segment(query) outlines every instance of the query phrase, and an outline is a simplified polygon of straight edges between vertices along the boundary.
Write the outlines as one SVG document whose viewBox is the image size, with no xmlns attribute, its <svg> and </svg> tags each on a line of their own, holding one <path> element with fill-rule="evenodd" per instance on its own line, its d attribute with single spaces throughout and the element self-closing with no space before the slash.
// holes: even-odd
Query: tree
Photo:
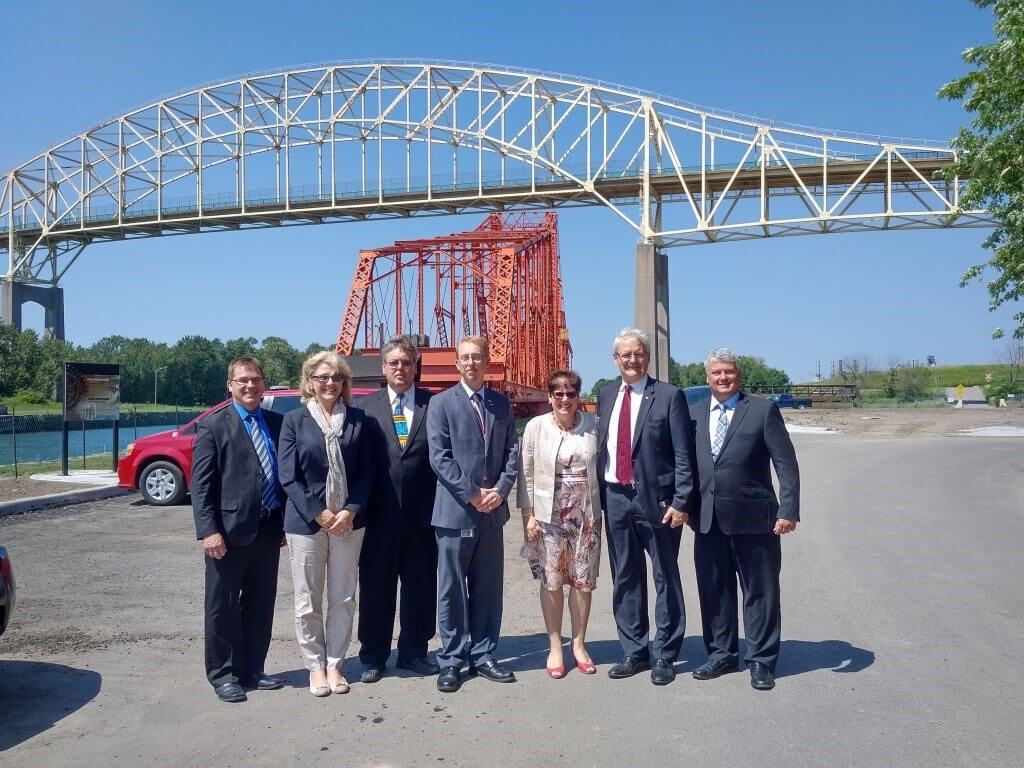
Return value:
<svg viewBox="0 0 1024 768">
<path fill-rule="evenodd" d="M 905 362 L 897 358 L 891 358 L 890 363 L 890 375 L 885 387 L 885 397 L 901 399 L 908 402 L 926 397 L 932 389 L 932 382 L 931 373 L 928 368 L 915 362 Z"/>
<path fill-rule="evenodd" d="M 268 386 L 298 386 L 302 361 L 297 350 L 283 338 L 270 336 L 264 339 L 257 356 L 261 363 Z"/>
<path fill-rule="evenodd" d="M 590 396 L 596 398 L 600 390 L 605 386 L 616 381 L 616 379 L 601 378 L 596 381 L 590 391 Z"/>
<path fill-rule="evenodd" d="M 942 173 L 948 180 L 958 176 L 969 178 L 966 187 L 959 199 L 960 209 L 986 208 L 1000 224 L 983 244 L 994 252 L 988 263 L 975 265 L 965 272 L 960 282 L 961 286 L 983 278 L 986 266 L 994 269 L 995 277 L 987 282 L 990 312 L 1008 301 L 1019 300 L 1024 290 L 1024 77 L 1024 4 L 1019 0 L 971 0 L 981 8 L 993 8 L 995 40 L 993 44 L 968 48 L 963 54 L 963 60 L 976 69 L 942 87 L 938 94 L 941 98 L 963 102 L 966 109 L 975 115 L 969 127 L 962 127 L 952 144 L 959 158 Z M 1012 316 L 1018 327 L 1012 332 L 1015 338 L 1024 338 L 1024 311 Z M 1004 333 L 998 327 L 992 335 L 998 339 Z"/>
</svg>

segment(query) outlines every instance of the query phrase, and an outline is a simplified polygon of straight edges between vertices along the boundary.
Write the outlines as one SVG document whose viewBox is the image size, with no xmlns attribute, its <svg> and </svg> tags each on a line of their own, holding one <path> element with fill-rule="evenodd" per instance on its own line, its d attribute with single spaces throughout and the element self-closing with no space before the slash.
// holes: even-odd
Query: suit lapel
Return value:
<svg viewBox="0 0 1024 768">
<path fill-rule="evenodd" d="M 640 407 L 632 437 L 632 449 L 634 452 L 638 443 L 638 439 L 651 406 L 655 397 L 655 379 L 648 376 L 646 385 L 643 391 Z"/>
<path fill-rule="evenodd" d="M 746 413 L 749 404 L 746 396 L 741 394 L 740 399 L 736 406 L 733 416 L 719 452 L 718 458 L 720 459 L 725 452 L 733 435 L 736 433 L 742 420 Z"/>
<path fill-rule="evenodd" d="M 229 404 L 225 410 L 225 414 L 228 429 L 231 434 L 231 441 L 240 441 L 249 447 L 247 449 L 256 466 L 260 466 L 260 461 L 251 438 L 245 425 L 233 404 Z"/>
<path fill-rule="evenodd" d="M 489 389 L 485 387 L 483 391 L 484 416 L 486 425 L 484 437 L 485 447 L 485 455 L 489 453 L 489 448 L 492 442 L 490 438 L 493 432 L 495 417 L 494 410 L 495 406 L 494 397 L 494 393 Z"/>
<path fill-rule="evenodd" d="M 697 438 L 700 442 L 701 449 L 710 455 L 711 448 L 710 435 L 710 420 L 711 398 L 701 402 L 697 423 Z"/>
</svg>

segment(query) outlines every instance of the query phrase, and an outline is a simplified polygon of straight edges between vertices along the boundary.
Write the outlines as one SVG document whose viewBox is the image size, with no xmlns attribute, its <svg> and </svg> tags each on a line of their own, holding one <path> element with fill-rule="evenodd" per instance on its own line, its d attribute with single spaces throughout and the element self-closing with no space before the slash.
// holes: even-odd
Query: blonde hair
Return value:
<svg viewBox="0 0 1024 768">
<path fill-rule="evenodd" d="M 335 373 L 342 373 L 343 379 L 341 390 L 341 397 L 346 406 L 350 405 L 351 397 L 351 372 L 346 360 L 332 351 L 327 350 L 313 354 L 305 360 L 301 368 L 300 397 L 302 404 L 314 398 L 314 393 L 311 378 L 315 369 L 326 363 Z"/>
</svg>

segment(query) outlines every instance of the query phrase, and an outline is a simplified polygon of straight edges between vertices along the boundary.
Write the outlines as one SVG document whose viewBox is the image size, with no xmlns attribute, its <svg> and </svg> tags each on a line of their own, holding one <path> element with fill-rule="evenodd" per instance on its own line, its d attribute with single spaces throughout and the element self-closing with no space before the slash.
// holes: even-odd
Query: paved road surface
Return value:
<svg viewBox="0 0 1024 768">
<path fill-rule="evenodd" d="M 518 530 L 507 527 L 506 619 L 500 650 L 521 681 L 508 687 L 473 679 L 456 695 L 440 695 L 431 680 L 391 675 L 375 686 L 354 684 L 350 695 L 316 699 L 307 694 L 290 623 L 290 576 L 283 566 L 269 670 L 291 681 L 284 691 L 252 694 L 245 705 L 217 703 L 201 671 L 201 566 L 187 507 L 161 511 L 114 499 L 64 511 L 28 515 L 0 521 L 0 540 L 12 550 L 21 593 L 17 616 L 0 643 L 0 760 L 3 766 L 402 766 L 741 766 L 959 766 L 1005 768 L 1022 764 L 1024 699 L 1024 441 L 967 438 L 879 440 L 833 436 L 797 436 L 804 479 L 805 522 L 784 544 L 784 644 L 777 689 L 767 694 L 751 690 L 746 673 L 698 683 L 688 673 L 704 661 L 688 533 L 682 555 L 689 622 L 679 679 L 658 689 L 644 676 L 613 682 L 604 673 L 620 655 L 610 614 L 607 573 L 599 584 L 589 643 L 600 674 L 552 681 L 544 673 L 545 648 L 534 586 L 517 554 Z"/>
</svg>

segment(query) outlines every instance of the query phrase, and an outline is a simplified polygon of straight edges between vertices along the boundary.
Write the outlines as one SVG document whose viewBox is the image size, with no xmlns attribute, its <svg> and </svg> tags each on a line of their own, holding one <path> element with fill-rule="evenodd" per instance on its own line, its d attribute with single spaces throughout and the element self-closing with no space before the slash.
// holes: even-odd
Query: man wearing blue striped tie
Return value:
<svg viewBox="0 0 1024 768">
<path fill-rule="evenodd" d="M 207 676 L 220 701 L 239 702 L 247 699 L 242 686 L 263 691 L 281 688 L 284 682 L 265 674 L 264 665 L 271 637 L 280 549 L 283 542 L 283 492 L 277 475 L 277 446 L 283 417 L 260 407 L 266 384 L 260 363 L 252 357 L 239 357 L 229 364 L 227 386 L 233 401 L 199 422 L 193 453 L 191 491 L 197 538 L 202 541 L 205 557 L 205 659 Z"/>
</svg>

